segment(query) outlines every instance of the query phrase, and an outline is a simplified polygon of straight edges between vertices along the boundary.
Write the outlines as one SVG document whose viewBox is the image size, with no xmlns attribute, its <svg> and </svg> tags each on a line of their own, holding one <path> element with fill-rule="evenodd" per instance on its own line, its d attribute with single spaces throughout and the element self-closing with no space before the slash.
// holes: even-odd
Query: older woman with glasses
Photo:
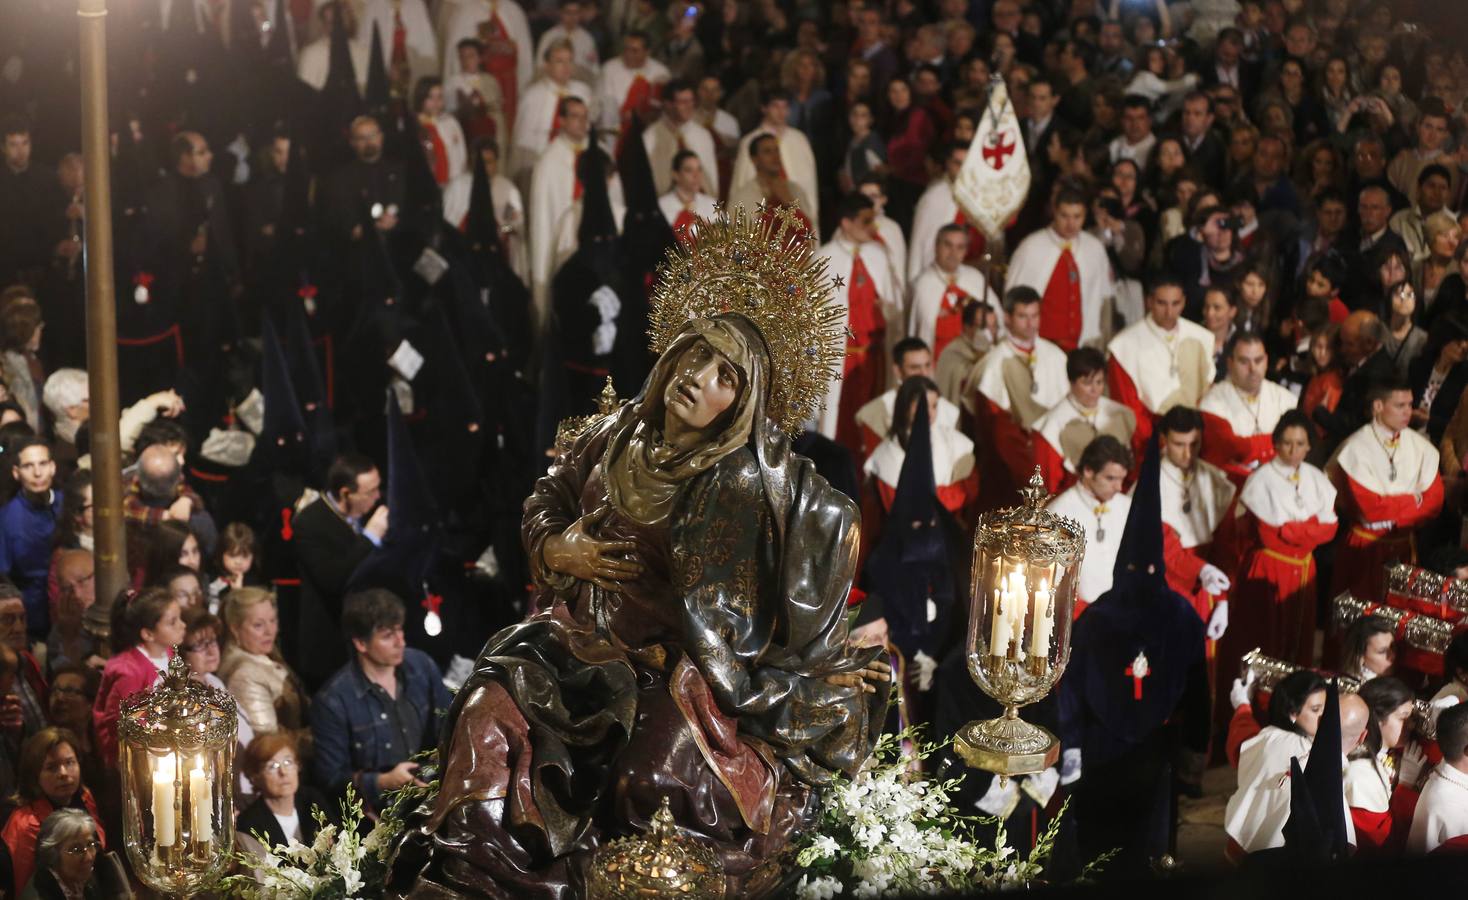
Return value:
<svg viewBox="0 0 1468 900">
<path fill-rule="evenodd" d="M 240 766 L 255 788 L 257 798 L 242 810 L 236 819 L 237 843 L 240 850 L 260 855 L 270 848 L 287 845 L 292 839 L 308 845 L 314 841 L 318 829 L 312 808 L 319 808 L 330 816 L 331 808 L 319 792 L 301 782 L 302 763 L 296 739 L 286 731 L 256 736 L 242 754 Z"/>
<path fill-rule="evenodd" d="M 183 616 L 185 638 L 179 649 L 189 667 L 190 677 L 194 680 L 227 693 L 229 689 L 217 675 L 221 662 L 220 640 L 225 633 L 224 622 L 201 605 L 188 609 Z M 241 750 L 249 745 L 254 736 L 250 722 L 243 716 L 238 716 L 237 744 Z M 242 795 L 252 794 L 248 780 L 241 776 L 240 784 Z"/>
<path fill-rule="evenodd" d="M 96 824 L 88 813 L 75 809 L 66 808 L 53 811 L 41 824 L 37 843 L 35 875 L 20 895 L 21 900 L 90 900 L 117 896 L 116 885 L 120 884 L 115 858 L 103 853 Z"/>
<path fill-rule="evenodd" d="M 37 843 L 43 823 L 57 809 L 72 808 L 92 819 L 97 841 L 105 846 L 105 835 L 99 821 L 96 802 L 90 790 L 82 784 L 77 748 L 80 740 L 66 728 L 49 727 L 39 731 L 25 741 L 20 752 L 16 806 L 0 835 L 11 856 L 14 883 L 12 889 L 16 895 L 29 883 L 37 868 Z"/>
</svg>

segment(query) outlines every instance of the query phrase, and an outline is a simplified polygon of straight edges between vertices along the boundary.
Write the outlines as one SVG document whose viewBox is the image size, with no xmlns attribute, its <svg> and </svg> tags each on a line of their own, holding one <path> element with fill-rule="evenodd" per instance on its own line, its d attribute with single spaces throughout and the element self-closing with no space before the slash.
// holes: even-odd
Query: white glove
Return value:
<svg viewBox="0 0 1468 900">
<path fill-rule="evenodd" d="M 1048 806 L 1049 802 L 1060 782 L 1060 775 L 1055 767 L 1050 767 L 1037 774 L 1024 778 L 1020 788 L 1042 808 Z"/>
<path fill-rule="evenodd" d="M 1215 606 L 1206 627 L 1206 639 L 1215 641 L 1222 637 L 1228 627 L 1228 601 L 1220 601 Z"/>
<path fill-rule="evenodd" d="M 1232 707 L 1236 709 L 1251 702 L 1251 696 L 1253 692 L 1253 686 L 1256 679 L 1255 673 L 1250 669 L 1243 679 L 1234 679 L 1229 695 L 1229 699 Z"/>
<path fill-rule="evenodd" d="M 986 794 L 975 803 L 976 807 L 986 814 L 1006 819 L 1017 804 L 1019 796 L 1019 787 L 1016 779 L 995 776 Z"/>
<path fill-rule="evenodd" d="M 1434 700 L 1429 705 L 1433 722 L 1435 726 L 1438 717 L 1442 711 L 1457 705 L 1461 701 L 1457 696 L 1449 694 Z"/>
<path fill-rule="evenodd" d="M 913 662 L 917 668 L 917 682 L 919 691 L 926 692 L 931 688 L 938 663 L 924 652 L 919 650 L 913 658 Z"/>
<path fill-rule="evenodd" d="M 1425 753 L 1420 744 L 1415 741 L 1410 741 L 1403 752 L 1399 769 L 1399 783 L 1416 789 L 1421 782 L 1422 776 L 1429 765 Z"/>
<path fill-rule="evenodd" d="M 1387 520 L 1382 521 L 1368 522 L 1363 523 L 1363 527 L 1372 532 L 1379 532 L 1391 530 L 1395 525 L 1394 521 Z"/>
<path fill-rule="evenodd" d="M 1063 749 L 1059 781 L 1060 785 L 1068 785 L 1076 781 L 1081 777 L 1082 769 L 1081 750 L 1077 748 Z"/>
<path fill-rule="evenodd" d="M 1231 582 L 1227 575 L 1220 569 L 1211 564 L 1205 564 L 1200 571 L 1199 577 L 1205 592 L 1216 595 L 1224 593 L 1230 588 Z"/>
</svg>

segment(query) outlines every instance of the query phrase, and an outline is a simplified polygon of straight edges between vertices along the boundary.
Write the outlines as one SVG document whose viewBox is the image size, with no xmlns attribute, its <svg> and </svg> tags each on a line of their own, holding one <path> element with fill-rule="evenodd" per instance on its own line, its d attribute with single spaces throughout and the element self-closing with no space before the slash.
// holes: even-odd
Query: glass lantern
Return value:
<svg viewBox="0 0 1468 900">
<path fill-rule="evenodd" d="M 135 696 L 124 703 L 118 725 L 120 771 L 123 785 L 124 836 L 131 867 L 144 883 L 162 894 L 186 896 L 210 889 L 225 872 L 233 847 L 233 759 L 237 729 L 236 704 L 228 694 L 190 679 L 184 658 L 176 652 L 161 682 L 150 692 Z"/>
<path fill-rule="evenodd" d="M 1037 773 L 1056 763 L 1059 741 L 1047 730 L 1019 719 L 1018 708 L 1046 696 L 1061 676 L 1069 660 L 1072 617 L 1085 537 L 1078 522 L 1052 514 L 1043 507 L 1048 497 L 1039 467 L 1022 493 L 1023 505 L 981 515 L 975 535 L 967 645 L 968 671 L 978 687 L 1006 708 L 1002 718 L 968 723 L 955 735 L 955 750 L 969 765 L 1007 777 Z"/>
</svg>

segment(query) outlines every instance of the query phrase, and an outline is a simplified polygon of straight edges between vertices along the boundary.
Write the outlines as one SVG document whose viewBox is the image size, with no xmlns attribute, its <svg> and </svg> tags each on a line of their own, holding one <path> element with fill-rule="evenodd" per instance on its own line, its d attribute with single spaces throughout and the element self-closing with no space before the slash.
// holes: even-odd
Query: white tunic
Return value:
<svg viewBox="0 0 1468 900">
<path fill-rule="evenodd" d="M 594 80 L 598 77 L 601 66 L 600 58 L 594 38 L 586 29 L 578 27 L 569 32 L 558 23 L 543 33 L 536 46 L 535 59 L 539 64 L 544 62 L 546 53 L 552 44 L 564 40 L 569 41 L 572 47 L 573 59 L 577 78 Z"/>
<path fill-rule="evenodd" d="M 1077 482 L 1050 501 L 1047 507 L 1053 513 L 1075 520 L 1085 531 L 1085 553 L 1082 560 L 1077 589 L 1078 598 L 1089 604 L 1094 602 L 1111 588 L 1117 555 L 1131 504 L 1131 496 L 1119 492 L 1104 504 Z"/>
<path fill-rule="evenodd" d="M 1415 811 L 1406 849 L 1409 855 L 1423 855 L 1433 851 L 1448 840 L 1468 834 L 1468 775 L 1444 761 L 1433 769 L 1422 791 Z"/>
<path fill-rule="evenodd" d="M 1098 346 L 1103 336 L 1102 316 L 1106 300 L 1115 294 L 1111 265 L 1104 246 L 1095 236 L 1083 231 L 1070 244 L 1080 275 L 1081 301 L 1081 325 L 1080 344 Z M 1048 226 L 1025 238 L 1011 255 L 1006 287 L 1029 286 L 1043 296 L 1066 243 Z"/>
<path fill-rule="evenodd" d="M 659 208 L 671 228 L 685 208 L 685 203 L 676 191 L 669 191 L 659 197 Z M 695 216 L 705 219 L 711 219 L 715 213 L 716 201 L 711 195 L 701 193 L 696 193 L 689 207 Z"/>
<path fill-rule="evenodd" d="M 1091 440 L 1100 435 L 1107 434 L 1117 437 L 1124 445 L 1128 444 L 1135 429 L 1135 416 L 1128 407 L 1104 396 L 1099 398 L 1094 413 L 1089 416 L 1083 414 L 1079 405 L 1068 392 L 1031 426 L 1034 433 L 1049 444 L 1062 458 L 1066 472 L 1079 475 L 1079 457 Z M 1079 426 L 1085 439 L 1073 440 L 1068 437 L 1067 428 L 1074 432 Z"/>
<path fill-rule="evenodd" d="M 461 71 L 456 47 L 459 41 L 468 38 L 479 39 L 479 25 L 498 16 L 510 42 L 516 47 L 516 85 L 521 98 L 534 78 L 538 68 L 527 18 L 521 6 L 514 0 L 453 0 L 444 4 L 439 13 L 444 35 L 443 74 L 445 81 Z M 501 141 L 502 155 L 505 144 Z"/>
<path fill-rule="evenodd" d="M 776 134 L 786 178 L 803 188 L 805 195 L 801 208 L 814 224 L 819 221 L 818 199 L 819 191 L 815 158 L 807 137 L 799 130 L 788 126 L 777 132 L 762 123 L 742 138 L 737 149 L 731 179 L 730 195 L 731 203 L 735 191 L 756 180 L 756 173 L 749 155 L 749 146 L 759 135 Z"/>
<path fill-rule="evenodd" d="M 536 308 L 542 319 L 548 309 L 550 279 L 554 272 L 557 243 L 557 229 L 562 217 L 574 204 L 576 177 L 575 166 L 580 149 L 564 135 L 559 135 L 538 159 L 532 173 L 529 218 L 529 251 L 531 275 L 531 286 Z"/>
<path fill-rule="evenodd" d="M 880 437 L 887 436 L 894 414 L 897 388 L 887 390 L 861 407 L 857 412 L 856 419 L 859 424 L 867 428 Z M 960 414 L 959 408 L 946 398 L 940 397 L 938 401 L 937 423 L 950 428 L 957 428 Z"/>
<path fill-rule="evenodd" d="M 1382 496 L 1393 496 L 1411 494 L 1422 495 L 1430 489 L 1438 475 L 1440 455 L 1438 449 L 1417 432 L 1407 429 L 1399 433 L 1398 447 L 1391 454 L 1386 447 L 1391 434 L 1373 421 L 1359 429 L 1343 442 L 1333 460 L 1351 480 L 1367 490 Z M 1394 464 L 1396 479 L 1390 477 Z"/>
<path fill-rule="evenodd" d="M 322 37 L 310 43 L 301 50 L 297 63 L 297 75 L 299 79 L 319 91 L 323 89 L 329 76 L 330 62 L 330 37 Z M 348 45 L 356 86 L 360 95 L 365 92 L 370 56 L 370 45 L 365 41 L 349 39 Z"/>
<path fill-rule="evenodd" d="M 629 69 L 621 57 L 617 57 L 610 60 L 602 67 L 597 84 L 598 103 L 601 109 L 601 128 L 616 134 L 621 128 L 621 110 L 635 81 L 639 76 L 650 85 L 659 89 L 669 80 L 670 74 L 666 66 L 650 57 L 640 69 Z"/>
<path fill-rule="evenodd" d="M 930 438 L 935 484 L 940 487 L 958 482 L 970 475 L 974 469 L 973 442 L 954 428 L 938 423 L 930 423 Z M 863 465 L 863 471 L 895 489 L 898 483 L 906 452 L 895 436 L 887 436 Z"/>
<path fill-rule="evenodd" d="M 907 243 L 901 227 L 892 219 L 883 215 L 878 215 L 875 220 L 876 234 L 887 253 L 890 270 L 893 274 L 894 286 L 894 296 L 904 296 L 907 292 Z"/>
<path fill-rule="evenodd" d="M 642 137 L 652 171 L 655 186 L 660 194 L 671 190 L 673 181 L 672 163 L 682 148 L 696 153 L 703 171 L 705 192 L 717 198 L 719 191 L 719 178 L 714 140 L 712 134 L 702 125 L 691 119 L 675 130 L 671 122 L 665 117 L 661 117 L 644 131 Z"/>
<path fill-rule="evenodd" d="M 1298 468 L 1298 478 L 1291 480 L 1293 472 L 1276 458 L 1256 469 L 1247 479 L 1240 494 L 1240 502 L 1263 523 L 1272 527 L 1279 527 L 1288 522 L 1309 520 L 1313 515 L 1323 524 L 1337 522 L 1335 510 L 1336 489 L 1320 469 L 1308 463 L 1302 463 Z"/>
<path fill-rule="evenodd" d="M 915 281 L 934 259 L 936 239 L 940 228 L 955 222 L 959 209 L 953 194 L 953 184 L 946 178 L 940 178 L 930 184 L 921 196 L 915 209 L 907 265 L 907 276 L 909 281 Z"/>
<path fill-rule="evenodd" d="M 1107 349 L 1110 355 L 1130 379 L 1147 411 L 1160 417 L 1177 404 L 1197 408 L 1204 392 L 1213 381 L 1214 365 L 1212 358 L 1214 335 L 1202 326 L 1181 318 L 1171 333 L 1160 329 L 1150 316 L 1116 334 Z"/>
<path fill-rule="evenodd" d="M 591 116 L 595 114 L 594 98 L 586 84 L 573 80 L 561 85 L 542 77 L 524 90 L 517 106 L 513 128 L 514 150 L 510 168 L 512 177 L 535 168 L 551 142 L 550 136 L 560 99 L 570 96 L 579 98 L 587 103 Z"/>
<path fill-rule="evenodd" d="M 1268 726 L 1241 745 L 1238 770 L 1238 788 L 1226 804 L 1224 830 L 1244 851 L 1249 853 L 1283 845 L 1283 830 L 1290 813 L 1290 761 L 1297 758 L 1303 770 L 1312 744 L 1310 737 L 1273 726 Z M 1347 814 L 1348 829 L 1351 818 Z"/>
<path fill-rule="evenodd" d="M 1222 470 L 1203 460 L 1195 460 L 1192 470 L 1185 473 L 1167 459 L 1161 461 L 1160 490 L 1163 522 L 1175 530 L 1184 549 L 1210 544 L 1215 532 L 1227 512 L 1235 493 L 1235 488 Z"/>
<path fill-rule="evenodd" d="M 930 348 L 935 347 L 936 324 L 942 311 L 942 300 L 950 284 L 954 284 L 968 296 L 986 302 L 997 313 L 1000 309 L 999 300 L 977 269 L 961 263 L 954 273 L 945 273 L 931 262 L 912 283 L 907 310 L 908 322 L 907 335 L 922 339 Z"/>
<path fill-rule="evenodd" d="M 1208 413 L 1226 421 L 1235 436 L 1241 438 L 1272 434 L 1281 416 L 1286 412 L 1299 406 L 1294 394 L 1279 384 L 1266 380 L 1262 382 L 1258 395 L 1252 402 L 1229 379 L 1212 384 L 1197 405 L 1200 412 Z"/>
<path fill-rule="evenodd" d="M 1069 388 L 1066 372 L 1066 354 L 1057 345 L 1042 338 L 1036 338 L 1028 361 L 1010 338 L 999 342 L 979 361 L 969 381 L 978 392 L 1000 409 L 1019 414 L 1021 427 L 1028 428 L 1042 415 L 1065 396 Z M 1028 369 L 1033 388 L 1026 397 L 1019 400 L 1011 396 L 1012 375 L 1017 365 Z M 1025 409 L 1038 411 L 1025 422 Z"/>
<path fill-rule="evenodd" d="M 849 295 L 855 258 L 859 255 L 874 285 L 882 313 L 889 323 L 894 322 L 899 310 L 889 293 L 891 281 L 885 254 L 875 242 L 868 242 L 856 247 L 837 237 L 819 248 L 817 255 L 826 259 L 828 274 L 842 278 L 842 285 L 833 292 L 837 303 L 844 309 L 849 310 Z M 819 431 L 828 438 L 835 439 L 843 380 L 835 377 L 828 385 L 824 407 L 819 417 Z"/>
<path fill-rule="evenodd" d="M 576 251 L 579 245 L 579 233 L 584 207 L 582 199 L 576 199 L 560 216 L 556 225 L 555 249 L 550 272 L 550 279 L 553 280 L 555 274 Z M 609 200 L 617 233 L 622 234 L 626 211 L 626 205 L 619 176 L 614 174 L 609 180 L 608 185 Z"/>
</svg>

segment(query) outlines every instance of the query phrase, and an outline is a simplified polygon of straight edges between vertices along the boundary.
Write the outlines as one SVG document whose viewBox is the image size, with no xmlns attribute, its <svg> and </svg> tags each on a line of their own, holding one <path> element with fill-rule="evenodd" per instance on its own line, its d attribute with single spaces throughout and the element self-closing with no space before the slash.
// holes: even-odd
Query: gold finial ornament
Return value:
<svg viewBox="0 0 1468 900">
<path fill-rule="evenodd" d="M 567 452 L 579 436 L 606 417 L 616 412 L 622 402 L 619 398 L 614 387 L 612 377 L 608 376 L 597 401 L 598 411 L 591 414 L 567 417 L 558 424 L 555 442 L 556 452 Z"/>
<path fill-rule="evenodd" d="M 832 378 L 839 377 L 846 344 L 846 310 L 834 299 L 839 280 L 827 275 L 826 260 L 815 253 L 815 242 L 791 208 L 748 210 L 741 206 L 731 212 L 720 207 L 712 219 L 699 219 L 695 228 L 697 239 L 691 248 L 676 246 L 670 250 L 651 299 L 650 331 L 652 352 L 659 355 L 690 320 L 732 312 L 743 314 L 756 323 L 770 352 L 770 383 L 766 413 L 782 430 L 794 435 L 821 406 Z"/>
<path fill-rule="evenodd" d="M 657 900 L 661 898 L 686 898 L 690 900 L 718 900 L 726 895 L 722 862 L 711 848 L 678 834 L 666 795 L 646 835 L 618 839 L 603 846 L 595 853 L 590 868 L 588 894 L 590 900 Z"/>
</svg>

